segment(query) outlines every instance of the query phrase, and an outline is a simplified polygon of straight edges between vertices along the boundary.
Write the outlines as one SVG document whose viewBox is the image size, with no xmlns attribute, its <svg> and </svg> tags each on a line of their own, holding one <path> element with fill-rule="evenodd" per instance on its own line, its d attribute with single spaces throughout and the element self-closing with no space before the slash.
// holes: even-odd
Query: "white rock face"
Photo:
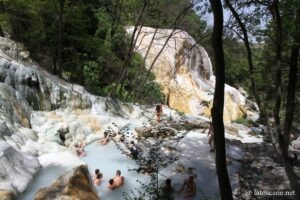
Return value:
<svg viewBox="0 0 300 200">
<path fill-rule="evenodd" d="M 85 164 L 81 159 L 74 155 L 66 151 L 62 152 L 60 152 L 44 154 L 38 158 L 38 159 L 40 163 L 43 167 L 52 166 L 62 166 L 67 168 L 68 167 L 72 168 L 81 165 L 85 165 Z"/>
<path fill-rule="evenodd" d="M 173 31 L 168 29 L 156 29 L 147 27 L 143 27 L 137 39 L 135 51 L 146 57 L 146 68 L 151 70 L 155 75 L 157 83 L 161 85 L 166 96 L 168 105 L 172 108 L 185 113 L 195 115 L 201 115 L 210 116 L 210 110 L 212 106 L 213 93 L 214 93 L 215 78 L 213 75 L 212 66 L 209 57 L 203 47 L 197 45 L 194 39 L 184 31 L 178 30 Z M 227 122 L 237 119 L 243 116 L 246 112 L 244 108 L 245 102 L 245 98 L 239 91 L 232 87 L 226 85 L 225 90 L 225 97 L 224 120 Z M 133 34 L 133 27 L 130 27 L 126 30 L 129 34 Z M 157 56 L 163 47 L 163 51 L 158 58 Z M 167 46 L 163 46 L 167 41 Z M 169 40 L 168 39 L 170 34 L 172 34 Z"/>
<path fill-rule="evenodd" d="M 38 160 L 34 157 L 26 154 L 15 149 L 7 143 L 3 141 L 0 141 L 0 188 L 12 191 L 15 193 L 19 193 L 24 191 L 40 167 Z"/>
</svg>

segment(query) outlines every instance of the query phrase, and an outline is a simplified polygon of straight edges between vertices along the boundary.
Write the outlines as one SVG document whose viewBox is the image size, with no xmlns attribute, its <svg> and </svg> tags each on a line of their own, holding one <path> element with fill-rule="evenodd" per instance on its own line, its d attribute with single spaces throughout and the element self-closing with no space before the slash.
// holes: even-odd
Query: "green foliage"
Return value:
<svg viewBox="0 0 300 200">
<path fill-rule="evenodd" d="M 143 22 L 145 26 L 173 29 L 174 28 L 186 31 L 198 42 L 204 35 L 206 33 L 207 25 L 206 21 L 202 20 L 197 14 L 194 9 L 191 8 L 186 10 L 186 12 L 182 12 L 187 8 L 190 7 L 191 0 L 163 0 L 159 1 L 153 1 L 148 7 L 147 12 L 144 18 Z M 176 20 L 176 19 L 180 14 L 180 18 Z"/>
<path fill-rule="evenodd" d="M 226 79 L 225 81 L 226 83 L 235 87 L 243 86 L 248 91 L 249 91 L 250 85 L 249 80 L 244 77 L 249 77 L 248 66 L 247 58 L 246 53 L 244 46 L 244 44 L 236 39 L 235 38 L 225 37 L 224 40 L 224 46 L 228 47 L 224 49 L 224 55 L 226 63 Z"/>
<path fill-rule="evenodd" d="M 252 124 L 250 119 L 249 119 L 245 117 L 241 118 L 238 119 L 233 121 L 233 123 L 242 124 L 248 126 L 250 126 Z"/>
<path fill-rule="evenodd" d="M 44 67 L 51 71 L 55 65 L 58 59 L 59 27 L 59 15 L 63 14 L 62 27 L 63 27 L 62 40 L 62 54 L 63 56 L 62 77 L 69 81 L 84 85 L 90 92 L 100 95 L 107 95 L 115 89 L 116 83 L 121 74 L 130 44 L 129 39 L 124 29 L 124 25 L 130 22 L 133 15 L 129 15 L 127 11 L 136 9 L 142 5 L 142 1 L 130 1 L 126 2 L 108 1 L 93 1 L 95 0 L 81 1 L 57 0 L 51 1 L 35 0 L 37 1 L 21 0 L 4 1 L 4 5 L 8 12 L 0 16 L 1 27 L 10 32 L 12 38 L 25 44 L 31 53 L 31 56 L 36 60 Z M 142 82 L 142 75 L 146 69 L 143 65 L 143 60 L 138 54 L 134 54 L 130 63 L 129 71 L 124 84 L 117 86 L 117 91 L 116 98 L 127 101 L 133 101 L 136 94 L 136 86 Z M 143 99 L 138 102 L 149 103 L 160 101 L 163 97 L 160 91 L 160 87 L 154 81 L 154 76 L 152 74 L 142 91 Z M 61 13 L 61 4 L 63 9 Z"/>
</svg>

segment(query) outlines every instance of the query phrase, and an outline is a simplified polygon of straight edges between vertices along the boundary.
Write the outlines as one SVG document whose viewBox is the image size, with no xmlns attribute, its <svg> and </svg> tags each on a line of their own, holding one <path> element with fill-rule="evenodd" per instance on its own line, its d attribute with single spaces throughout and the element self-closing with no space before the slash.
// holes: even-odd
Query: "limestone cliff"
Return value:
<svg viewBox="0 0 300 200">
<path fill-rule="evenodd" d="M 213 97 L 215 81 L 209 56 L 203 47 L 199 46 L 189 34 L 183 31 L 177 30 L 173 31 L 168 29 L 156 29 L 148 27 L 143 27 L 136 39 L 136 44 L 135 51 L 146 57 L 145 62 L 147 70 L 153 66 L 151 70 L 154 74 L 157 82 L 162 87 L 163 91 L 167 98 L 167 103 L 169 107 L 188 114 L 210 116 L 210 112 Z M 225 91 L 225 97 L 224 120 L 227 122 L 240 118 L 245 115 L 245 97 L 239 91 L 232 87 L 226 84 Z M 128 33 L 132 34 L 133 27 L 127 28 Z M 157 58 L 157 56 L 163 47 L 162 53 Z"/>
</svg>

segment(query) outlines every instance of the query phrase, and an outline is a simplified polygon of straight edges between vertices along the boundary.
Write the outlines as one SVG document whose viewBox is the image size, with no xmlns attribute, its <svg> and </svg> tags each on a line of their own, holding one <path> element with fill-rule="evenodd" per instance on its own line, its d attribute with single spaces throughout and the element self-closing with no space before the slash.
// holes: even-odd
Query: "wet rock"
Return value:
<svg viewBox="0 0 300 200">
<path fill-rule="evenodd" d="M 1 116 L 5 118 L 13 123 L 17 123 L 22 125 L 22 126 L 30 128 L 30 115 L 31 109 L 24 99 L 19 95 L 21 94 L 17 92 L 6 84 L 0 83 L 0 118 L 2 117 Z"/>
<path fill-rule="evenodd" d="M 2 139 L 6 136 L 11 136 L 12 135 L 12 131 L 7 127 L 6 123 L 2 122 L 0 122 L 0 138 Z"/>
<path fill-rule="evenodd" d="M 84 92 L 80 93 L 74 90 L 73 84 L 68 84 L 52 76 L 46 72 L 37 68 L 36 66 L 26 67 L 20 63 L 6 59 L 0 57 L 0 81 L 10 86 L 14 89 L 19 92 L 21 97 L 25 99 L 28 104 L 35 110 L 51 110 L 61 108 L 65 108 L 69 106 L 75 108 L 91 108 L 91 101 L 88 97 Z"/>
<path fill-rule="evenodd" d="M 7 143 L 3 141 L 0 141 L 0 189 L 4 189 L 12 191 L 15 193 L 20 193 L 24 191 L 37 172 L 40 167 L 38 160 L 34 157 L 26 154 L 15 149 Z"/>
<path fill-rule="evenodd" d="M 87 167 L 82 165 L 73 169 L 60 177 L 49 187 L 40 189 L 36 194 L 34 200 L 90 200 L 99 200 L 99 198 L 94 190 Z"/>
<path fill-rule="evenodd" d="M 143 126 L 135 129 L 137 133 L 138 137 L 143 138 L 158 136 L 164 138 L 168 137 L 173 136 L 176 134 L 177 130 L 171 127 L 165 127 L 167 126 L 162 127 L 160 126 L 154 127 L 150 128 L 152 127 Z"/>
<path fill-rule="evenodd" d="M 145 126 L 141 126 L 143 127 L 136 127 L 135 130 L 137 133 L 138 137 L 150 137 L 151 135 L 151 127 Z"/>
</svg>

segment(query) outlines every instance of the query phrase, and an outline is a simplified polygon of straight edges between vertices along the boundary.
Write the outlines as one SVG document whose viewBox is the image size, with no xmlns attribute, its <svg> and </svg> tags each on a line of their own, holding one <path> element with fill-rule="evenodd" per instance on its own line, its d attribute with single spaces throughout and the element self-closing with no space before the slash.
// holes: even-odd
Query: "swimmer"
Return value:
<svg viewBox="0 0 300 200">
<path fill-rule="evenodd" d="M 75 143 L 74 146 L 75 150 L 77 154 L 77 155 L 81 157 L 82 156 L 86 156 L 86 153 L 85 153 L 83 148 L 81 144 Z"/>
<path fill-rule="evenodd" d="M 113 179 L 110 179 L 109 181 L 108 188 L 112 190 L 115 190 L 113 189 L 117 188 L 115 184 Z"/>
<path fill-rule="evenodd" d="M 99 186 L 101 182 L 102 174 L 98 174 L 94 180 L 93 181 L 95 186 Z"/>
<path fill-rule="evenodd" d="M 99 174 L 101 179 L 102 177 L 102 172 L 101 174 L 99 169 L 97 169 L 96 168 L 95 173 L 93 176 L 93 182 L 97 177 Z"/>
<path fill-rule="evenodd" d="M 119 170 L 116 171 L 116 176 L 114 178 L 114 182 L 116 187 L 121 187 L 124 183 L 124 178 L 125 177 L 121 176 L 121 171 Z"/>
<path fill-rule="evenodd" d="M 196 192 L 196 183 L 194 181 L 193 176 L 188 176 L 190 177 L 185 180 L 183 185 L 181 189 L 179 190 L 182 191 L 183 189 L 184 193 L 184 197 L 186 198 L 190 198 L 195 196 Z"/>
<path fill-rule="evenodd" d="M 106 145 L 109 141 L 109 135 L 105 132 L 104 131 L 104 136 L 103 137 L 100 141 L 101 144 Z"/>
</svg>

